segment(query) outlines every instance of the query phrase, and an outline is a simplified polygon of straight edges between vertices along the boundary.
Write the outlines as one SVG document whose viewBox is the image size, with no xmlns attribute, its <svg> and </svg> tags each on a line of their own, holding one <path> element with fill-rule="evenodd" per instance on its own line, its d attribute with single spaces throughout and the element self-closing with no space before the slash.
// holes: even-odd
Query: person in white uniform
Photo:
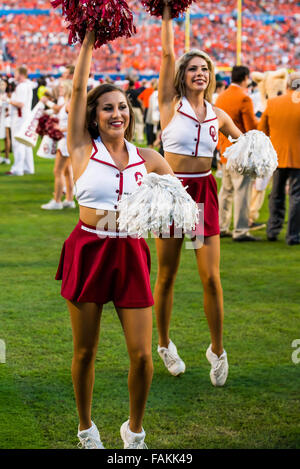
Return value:
<svg viewBox="0 0 300 469">
<path fill-rule="evenodd" d="M 7 84 L 4 102 L 3 105 L 3 112 L 5 132 L 5 157 L 1 160 L 0 158 L 0 164 L 11 164 L 10 158 L 10 154 L 12 150 L 11 137 L 11 110 L 12 106 L 9 103 L 10 99 L 15 88 L 15 84 L 13 81 L 9 81 Z"/>
<path fill-rule="evenodd" d="M 57 115 L 59 120 L 58 127 L 61 132 L 63 132 L 64 136 L 61 140 L 58 141 L 54 169 L 54 198 L 47 203 L 42 205 L 41 208 L 45 210 L 60 210 L 64 208 L 75 208 L 75 203 L 73 199 L 73 180 L 71 163 L 67 146 L 67 136 L 68 114 L 68 104 L 71 97 L 72 89 L 72 80 L 65 80 L 60 83 L 59 88 L 60 96 L 57 105 L 53 108 L 58 110 Z M 66 189 L 66 197 L 64 201 L 62 200 L 64 185 Z"/>
<path fill-rule="evenodd" d="M 7 80 L 0 79 L 0 139 L 4 139 L 4 148 L 5 156 L 0 158 L 0 164 L 10 164 L 9 154 L 10 140 L 7 136 L 8 136 L 6 127 L 7 121 L 7 115 L 9 107 L 8 100 L 8 96 L 6 92 L 8 84 Z"/>
<path fill-rule="evenodd" d="M 146 449 L 145 436 L 142 424 L 153 372 L 152 355 L 152 311 L 153 299 L 150 286 L 149 267 L 149 249 L 144 239 L 122 235 L 116 227 L 112 232 L 109 220 L 117 220 L 118 201 L 124 196 L 132 194 L 138 188 L 141 178 L 147 173 L 172 174 L 172 170 L 165 160 L 153 149 L 137 148 L 130 142 L 134 132 L 134 114 L 125 93 L 114 85 L 101 85 L 87 93 L 87 84 L 90 71 L 95 39 L 94 32 L 87 32 L 76 64 L 69 113 L 67 142 L 73 169 L 80 221 L 64 244 L 56 279 L 62 281 L 62 296 L 66 298 L 72 324 L 74 349 L 72 375 L 79 418 L 78 437 L 83 448 L 103 449 L 98 428 L 91 418 L 95 363 L 103 304 L 113 300 L 124 331 L 130 362 L 128 385 L 130 406 L 129 417 L 122 425 L 120 431 L 125 449 Z"/>
<path fill-rule="evenodd" d="M 212 158 L 218 142 L 218 130 L 237 139 L 242 134 L 227 113 L 211 105 L 212 95 L 215 88 L 214 64 L 205 52 L 194 49 L 185 54 L 175 63 L 174 38 L 170 8 L 165 0 L 162 22 L 162 56 L 159 80 L 158 94 L 162 133 L 162 141 L 166 160 L 196 203 L 203 204 L 204 224 L 200 229 L 204 239 L 203 245 L 194 244 L 199 275 L 202 282 L 204 294 L 204 310 L 210 331 L 211 343 L 206 352 L 206 356 L 211 365 L 210 378 L 213 385 L 222 387 L 226 382 L 228 371 L 227 355 L 223 347 L 223 295 L 219 271 L 220 255 L 220 233 L 218 217 L 218 202 L 216 181 L 211 173 Z M 158 273 L 154 293 L 155 308 L 159 339 L 158 352 L 169 372 L 176 376 L 185 372 L 185 364 L 178 354 L 176 345 L 170 340 L 169 333 L 173 302 L 173 293 L 176 276 L 179 266 L 183 238 L 179 238 L 171 234 L 169 238 L 156 238 L 156 244 L 158 263 Z"/>
<path fill-rule="evenodd" d="M 22 66 L 15 71 L 15 80 L 17 84 L 16 88 L 12 95 L 10 100 L 11 108 L 11 125 L 12 147 L 14 158 L 14 163 L 8 175 L 22 176 L 25 174 L 34 174 L 34 165 L 33 152 L 32 148 L 21 143 L 16 140 L 15 136 L 21 128 L 23 123 L 24 123 L 30 114 L 33 94 L 32 89 L 32 85 L 28 79 L 27 71 L 26 67 Z"/>
</svg>

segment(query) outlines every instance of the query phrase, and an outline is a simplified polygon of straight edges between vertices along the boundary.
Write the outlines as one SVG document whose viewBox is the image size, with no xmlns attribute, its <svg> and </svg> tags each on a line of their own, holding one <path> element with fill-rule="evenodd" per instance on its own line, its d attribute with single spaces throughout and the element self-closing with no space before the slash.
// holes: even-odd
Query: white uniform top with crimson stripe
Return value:
<svg viewBox="0 0 300 469">
<path fill-rule="evenodd" d="M 125 141 L 129 157 L 128 164 L 124 170 L 120 171 L 115 164 L 111 156 L 99 136 L 98 139 L 93 141 L 93 151 L 85 170 L 75 183 L 76 198 L 80 206 L 90 207 L 91 208 L 115 211 L 117 210 L 117 204 L 123 195 L 127 196 L 132 194 L 138 187 L 141 183 L 142 178 L 147 174 L 144 160 L 135 146 L 126 140 Z"/>
<path fill-rule="evenodd" d="M 11 101 L 14 101 L 23 103 L 23 108 L 18 108 L 14 106 L 11 106 L 11 125 L 13 129 L 18 130 L 22 125 L 30 114 L 31 110 L 32 98 L 33 96 L 32 85 L 29 80 L 25 80 L 17 85 L 15 90 L 12 94 Z"/>
<path fill-rule="evenodd" d="M 204 100 L 206 107 L 206 116 L 204 121 L 200 123 L 192 107 L 186 97 L 183 97 L 180 102 L 173 118 L 162 133 L 162 141 L 164 151 L 177 154 L 188 155 L 198 157 L 212 157 L 218 141 L 218 120 L 212 106 L 208 101 Z"/>
</svg>

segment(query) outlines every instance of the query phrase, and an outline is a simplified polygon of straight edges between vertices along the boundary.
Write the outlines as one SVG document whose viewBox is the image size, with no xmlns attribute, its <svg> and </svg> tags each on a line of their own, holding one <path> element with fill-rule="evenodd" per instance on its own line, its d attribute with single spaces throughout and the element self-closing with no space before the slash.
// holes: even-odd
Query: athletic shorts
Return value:
<svg viewBox="0 0 300 469">
<path fill-rule="evenodd" d="M 219 210 L 218 201 L 217 184 L 215 179 L 210 170 L 202 173 L 175 173 L 175 175 L 181 182 L 195 202 L 203 205 L 200 207 L 203 211 L 200 216 L 202 222 L 200 222 L 202 226 L 196 228 L 195 233 L 198 235 L 204 235 L 204 237 L 208 237 L 220 234 L 219 221 Z M 204 234 L 203 232 L 203 228 L 204 226 Z"/>
<path fill-rule="evenodd" d="M 145 308 L 154 304 L 150 283 L 150 268 L 151 264 L 149 248 L 145 240 L 127 236 L 123 233 L 115 233 L 103 231 L 98 231 L 95 227 L 87 225 L 80 221 L 64 243 L 56 276 L 56 280 L 62 280 L 61 294 L 65 299 L 76 302 L 90 302 L 102 304 L 112 301 L 115 306 L 123 308 Z"/>
</svg>

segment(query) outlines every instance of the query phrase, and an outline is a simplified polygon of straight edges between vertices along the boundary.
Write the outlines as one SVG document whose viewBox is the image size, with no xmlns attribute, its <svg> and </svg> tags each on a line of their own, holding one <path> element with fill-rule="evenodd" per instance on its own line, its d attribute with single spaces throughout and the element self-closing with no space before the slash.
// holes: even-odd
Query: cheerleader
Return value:
<svg viewBox="0 0 300 469">
<path fill-rule="evenodd" d="M 57 105 L 52 106 L 55 113 L 56 111 L 59 121 L 58 126 L 60 131 L 64 134 L 63 138 L 58 141 L 54 167 L 54 198 L 50 200 L 47 204 L 44 204 L 40 207 L 45 210 L 61 210 L 64 208 L 75 208 L 75 203 L 73 199 L 73 186 L 72 169 L 67 146 L 67 134 L 68 112 L 68 104 L 71 96 L 72 88 L 72 84 L 71 80 L 63 80 L 59 86 L 59 97 Z M 62 200 L 64 185 L 66 189 L 66 198 L 62 203 Z"/>
<path fill-rule="evenodd" d="M 204 309 L 211 336 L 211 343 L 206 352 L 206 356 L 211 365 L 210 377 L 213 385 L 223 386 L 228 376 L 228 363 L 222 340 L 223 318 L 223 296 L 219 272 L 220 250 L 217 186 L 211 171 L 212 158 L 218 141 L 218 130 L 225 135 L 237 138 L 242 134 L 227 114 L 210 103 L 215 87 L 214 64 L 207 54 L 198 50 L 193 50 L 183 55 L 175 65 L 174 42 L 171 13 L 171 8 L 165 0 L 162 18 L 162 58 L 158 90 L 163 146 L 166 159 L 176 175 L 196 202 L 204 205 L 204 243 L 202 247 L 195 243 L 194 247 L 198 269 L 204 292 Z M 158 352 L 170 373 L 176 376 L 185 372 L 185 364 L 178 354 L 175 344 L 170 340 L 169 332 L 173 301 L 173 290 L 180 259 L 183 238 L 172 237 L 166 238 L 156 238 L 158 262 L 158 271 L 154 293 L 155 308 L 159 338 Z"/>
<path fill-rule="evenodd" d="M 96 87 L 87 94 L 87 87 L 95 39 L 95 32 L 88 32 L 84 39 L 75 69 L 69 114 L 67 141 L 73 169 L 76 196 L 80 212 L 79 222 L 64 244 L 56 279 L 62 279 L 62 296 L 66 299 L 71 318 L 74 349 L 72 365 L 72 376 L 79 418 L 78 437 L 83 448 L 104 448 L 99 432 L 91 417 L 91 409 L 94 380 L 94 366 L 99 337 L 100 323 L 103 304 L 113 300 L 125 336 L 130 362 L 128 379 L 129 399 L 129 419 L 122 424 L 120 432 L 125 448 L 142 449 L 147 448 L 142 423 L 148 394 L 152 379 L 153 369 L 151 349 L 152 339 L 152 310 L 153 300 L 149 279 L 150 261 L 149 248 L 143 238 L 129 237 L 126 232 L 118 230 L 117 217 L 118 201 L 125 195 L 129 195 L 138 189 L 141 180 L 149 171 L 161 174 L 173 174 L 171 168 L 157 152 L 151 149 L 139 149 L 130 143 L 134 129 L 133 112 L 125 93 L 114 85 L 106 84 Z"/>
<path fill-rule="evenodd" d="M 10 164 L 9 154 L 11 149 L 10 128 L 10 122 L 9 111 L 10 105 L 7 103 L 11 95 L 12 89 L 12 85 L 5 80 L 0 78 L 0 139 L 4 139 L 4 152 L 5 156 L 0 158 L 0 164 Z"/>
</svg>

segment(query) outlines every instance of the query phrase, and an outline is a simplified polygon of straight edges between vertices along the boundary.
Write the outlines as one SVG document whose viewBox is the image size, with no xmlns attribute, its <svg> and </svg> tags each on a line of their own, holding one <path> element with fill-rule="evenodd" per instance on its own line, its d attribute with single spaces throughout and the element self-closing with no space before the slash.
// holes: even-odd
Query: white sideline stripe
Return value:
<svg viewBox="0 0 300 469">
<path fill-rule="evenodd" d="M 211 170 L 205 173 L 194 173 L 190 174 L 186 173 L 173 173 L 177 176 L 175 177 L 179 177 L 192 178 L 203 177 L 207 176 L 211 174 Z"/>
<path fill-rule="evenodd" d="M 104 236 L 122 237 L 126 237 L 129 236 L 127 232 L 114 232 L 102 230 L 98 230 L 86 227 L 87 226 L 82 225 L 81 228 L 82 230 L 99 235 Z"/>
</svg>

